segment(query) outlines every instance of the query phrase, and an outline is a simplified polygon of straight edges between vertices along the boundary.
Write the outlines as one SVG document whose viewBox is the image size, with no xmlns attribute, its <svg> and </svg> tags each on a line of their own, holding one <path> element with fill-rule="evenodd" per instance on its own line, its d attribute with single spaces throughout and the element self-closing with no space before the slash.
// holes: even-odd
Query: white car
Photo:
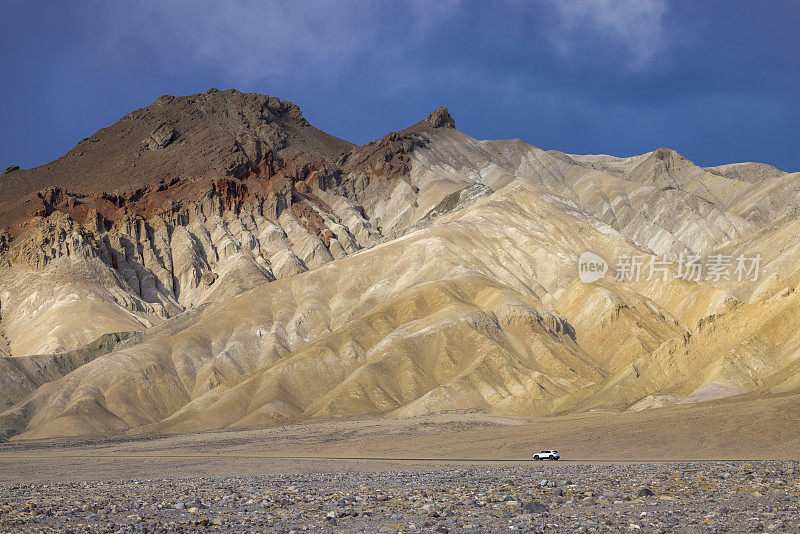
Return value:
<svg viewBox="0 0 800 534">
<path fill-rule="evenodd" d="M 555 450 L 544 450 L 540 452 L 533 455 L 533 460 L 550 460 L 555 461 L 560 459 L 560 454 Z"/>
</svg>

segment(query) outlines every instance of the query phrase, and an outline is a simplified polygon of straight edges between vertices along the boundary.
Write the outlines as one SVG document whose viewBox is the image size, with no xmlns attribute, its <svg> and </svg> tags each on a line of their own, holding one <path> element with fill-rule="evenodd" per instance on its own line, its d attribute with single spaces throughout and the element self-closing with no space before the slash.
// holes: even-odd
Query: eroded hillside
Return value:
<svg viewBox="0 0 800 534">
<path fill-rule="evenodd" d="M 115 432 L 170 432 L 269 424 L 287 420 L 376 414 L 415 415 L 458 409 L 531 416 L 594 410 L 638 410 L 741 394 L 778 395 L 797 391 L 797 233 L 798 177 L 761 164 L 736 164 L 703 169 L 668 148 L 629 158 L 572 155 L 539 149 L 518 140 L 480 141 L 461 133 L 444 107 L 410 127 L 358 148 L 312 128 L 293 104 L 260 95 L 213 91 L 189 97 L 164 97 L 84 141 L 63 158 L 41 168 L 4 174 L 0 219 L 4 225 L 0 287 L 2 353 L 19 382 L 0 417 L 0 431 L 5 436 L 37 437 Z M 714 254 L 763 258 L 755 275 L 745 280 L 679 277 L 684 257 Z M 578 279 L 577 260 L 587 250 L 609 261 L 608 275 L 590 284 Z M 138 335 L 106 350 L 75 352 L 104 334 L 138 331 Z M 640 279 L 622 277 L 616 259 L 636 256 L 644 266 Z M 645 276 L 651 259 L 661 261 L 663 276 Z"/>
</svg>

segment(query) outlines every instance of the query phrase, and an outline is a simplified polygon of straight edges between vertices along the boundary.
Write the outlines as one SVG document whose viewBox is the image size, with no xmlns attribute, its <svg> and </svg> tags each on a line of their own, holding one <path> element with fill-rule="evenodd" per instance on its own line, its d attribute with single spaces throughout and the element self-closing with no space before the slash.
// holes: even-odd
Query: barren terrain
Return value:
<svg viewBox="0 0 800 534">
<path fill-rule="evenodd" d="M 213 531 L 440 532 L 495 532 L 513 530 L 558 532 L 640 530 L 651 532 L 797 531 L 800 454 L 797 437 L 779 430 L 778 418 L 800 416 L 796 396 L 777 400 L 726 403 L 726 421 L 714 420 L 715 403 L 624 414 L 596 414 L 536 420 L 462 413 L 399 419 L 364 419 L 302 423 L 251 430 L 222 431 L 133 439 L 27 441 L 0 445 L 0 528 L 4 531 L 61 531 L 68 526 L 76 531 L 123 532 L 208 529 Z M 558 447 L 563 459 L 559 462 L 531 461 L 532 453 L 544 447 Z"/>
<path fill-rule="evenodd" d="M 274 532 L 504 532 L 520 530 L 538 532 L 612 532 L 639 530 L 646 532 L 797 532 L 797 497 L 799 485 L 796 462 L 705 462 L 619 465 L 474 466 L 431 470 L 203 478 L 100 482 L 96 483 L 0 486 L 2 509 L 0 528 L 7 530 L 127 532 L 157 531 Z"/>
<path fill-rule="evenodd" d="M 553 532 L 641 530 L 650 532 L 797 531 L 800 443 L 797 433 L 800 405 L 795 395 L 776 398 L 733 398 L 622 414 L 596 413 L 539 419 L 460 412 L 408 418 L 369 418 L 305 422 L 261 428 L 133 438 L 78 438 L 16 441 L 0 445 L 0 528 L 4 531 L 62 531 L 67 524 L 75 531 L 123 532 L 208 529 L 215 531 L 454 532 L 505 532 L 512 529 Z M 533 462 L 532 454 L 543 448 L 557 448 L 563 456 L 560 462 Z"/>
<path fill-rule="evenodd" d="M 800 183 L 798 175 L 755 162 L 703 168 L 665 147 L 637 156 L 573 155 L 512 140 L 476 140 L 459 131 L 444 107 L 414 125 L 358 147 L 311 127 L 295 104 L 262 95 L 213 90 L 184 97 L 165 96 L 92 135 L 59 160 L 33 170 L 8 169 L 0 183 L 0 530 L 145 531 L 215 529 L 222 531 L 598 531 L 640 530 L 660 532 L 796 531 L 800 440 L 800 268 Z M 684 277 L 687 257 L 730 262 L 727 276 Z M 579 277 L 578 260 L 586 251 L 607 264 L 605 276 L 588 283 Z M 622 257 L 640 259 L 643 276 L 626 277 Z M 561 463 L 533 462 L 534 452 L 559 449 Z M 736 277 L 734 261 L 758 257 L 750 275 Z M 654 278 L 646 270 L 657 261 L 663 270 Z"/>
<path fill-rule="evenodd" d="M 666 147 L 636 156 L 571 155 L 513 140 L 477 140 L 457 130 L 446 108 L 439 108 L 414 125 L 357 147 L 311 127 L 295 104 L 264 95 L 214 90 L 183 97 L 164 97 L 102 129 L 61 158 L 40 168 L 8 171 L 0 180 L 0 437 L 11 440 L 88 436 L 123 437 L 238 429 L 337 419 L 413 417 L 467 411 L 527 418 L 586 416 L 605 422 L 605 414 L 676 408 L 659 414 L 683 413 L 679 406 L 740 395 L 740 400 L 779 399 L 800 392 L 800 305 L 799 176 L 757 162 L 702 168 Z M 730 265 L 724 276 L 685 277 L 684 262 L 690 255 L 708 263 L 723 256 Z M 579 279 L 577 261 L 587 251 L 608 263 L 606 276 L 587 284 Z M 635 257 L 642 265 L 641 276 L 627 278 L 619 259 Z M 735 274 L 736 259 L 761 258 L 748 277 Z M 724 426 L 729 405 L 721 404 L 715 422 Z M 663 267 L 658 276 L 647 275 L 655 261 Z M 766 446 L 778 455 L 786 440 Z M 699 443 L 701 454 L 711 454 L 711 443 Z M 779 433 L 791 432 L 795 423 L 788 419 Z M 731 444 L 727 455 L 745 454 Z"/>
<path fill-rule="evenodd" d="M 162 477 L 207 477 L 317 472 L 376 471 L 490 464 L 514 465 L 531 462 L 532 455 L 545 447 L 560 450 L 562 461 L 578 463 L 707 460 L 800 459 L 800 404 L 796 395 L 773 399 L 723 399 L 715 402 L 620 414 L 584 414 L 554 418 L 529 419 L 464 412 L 421 417 L 336 420 L 273 426 L 261 429 L 217 431 L 147 438 L 34 440 L 0 444 L 0 482 L 8 484 Z M 726 417 L 717 416 L 723 409 Z"/>
</svg>

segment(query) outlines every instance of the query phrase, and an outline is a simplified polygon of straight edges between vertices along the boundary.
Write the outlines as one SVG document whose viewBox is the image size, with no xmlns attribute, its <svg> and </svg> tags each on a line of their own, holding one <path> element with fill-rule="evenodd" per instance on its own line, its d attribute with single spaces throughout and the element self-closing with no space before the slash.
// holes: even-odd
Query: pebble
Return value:
<svg viewBox="0 0 800 534">
<path fill-rule="evenodd" d="M 548 512 L 548 507 L 542 503 L 536 502 L 532 502 L 524 505 L 524 510 L 530 513 L 535 513 L 542 514 Z"/>
<path fill-rule="evenodd" d="M 498 466 L 375 473 L 339 473 L 67 483 L 0 485 L 0 532 L 98 532 L 113 533 L 179 531 L 240 532 L 435 532 L 442 533 L 527 531 L 544 532 L 613 532 L 637 530 L 645 532 L 798 532 L 800 473 L 795 462 L 697 462 L 618 465 L 578 465 L 574 464 Z"/>
</svg>

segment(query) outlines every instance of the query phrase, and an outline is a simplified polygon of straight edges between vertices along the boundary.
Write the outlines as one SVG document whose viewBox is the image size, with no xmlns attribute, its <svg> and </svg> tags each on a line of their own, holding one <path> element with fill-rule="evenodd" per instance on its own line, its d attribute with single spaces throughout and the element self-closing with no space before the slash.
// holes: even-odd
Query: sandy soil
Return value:
<svg viewBox="0 0 800 534">
<path fill-rule="evenodd" d="M 444 414 L 417 418 L 369 419 L 312 422 L 249 430 L 222 431 L 143 438 L 120 438 L 97 440 L 68 440 L 16 441 L 0 444 L 0 483 L 137 479 L 159 477 L 233 476 L 322 472 L 371 472 L 459 467 L 473 465 L 512 465 L 531 460 L 533 453 L 546 448 L 557 448 L 566 462 L 592 463 L 681 460 L 752 459 L 800 459 L 800 399 L 796 396 L 767 399 L 730 398 L 707 403 L 624 414 L 593 413 L 546 419 L 527 419 L 471 413 Z"/>
</svg>

